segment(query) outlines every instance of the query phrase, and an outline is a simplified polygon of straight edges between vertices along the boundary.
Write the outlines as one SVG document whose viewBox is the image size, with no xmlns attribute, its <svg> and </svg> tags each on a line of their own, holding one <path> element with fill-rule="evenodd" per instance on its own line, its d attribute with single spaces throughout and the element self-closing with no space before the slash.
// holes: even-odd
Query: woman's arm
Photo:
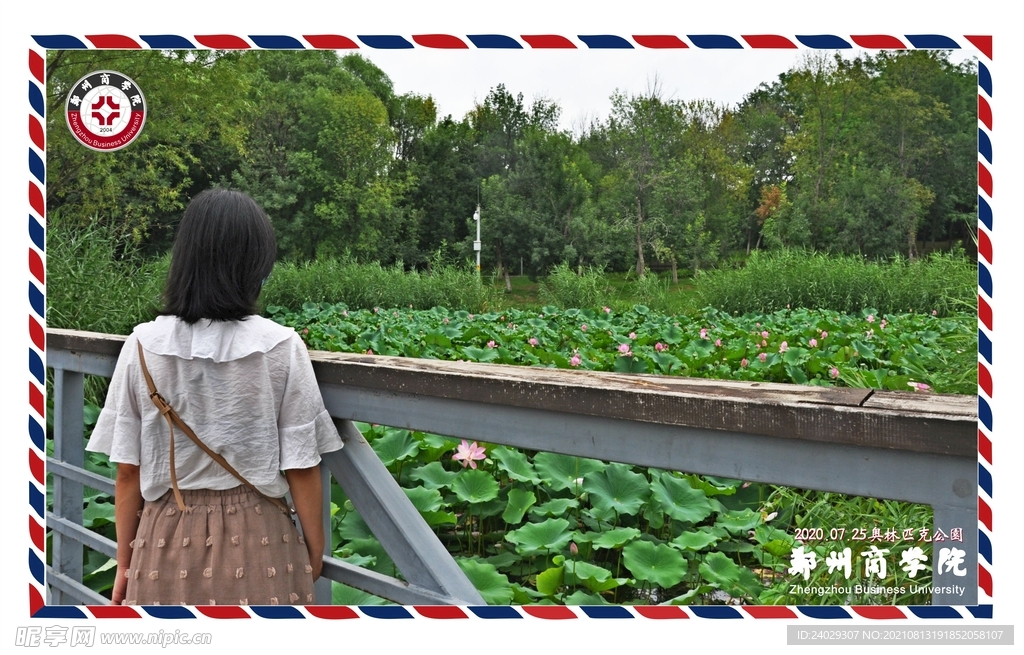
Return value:
<svg viewBox="0 0 1024 655">
<path fill-rule="evenodd" d="M 313 467 L 302 469 L 290 469 L 285 471 L 291 495 L 301 526 L 312 569 L 313 580 L 317 580 L 321 573 L 325 543 L 322 514 L 323 510 L 322 485 L 319 463 Z"/>
<path fill-rule="evenodd" d="M 118 463 L 115 487 L 115 524 L 117 539 L 117 570 L 112 593 L 112 604 L 121 604 L 124 599 L 128 580 L 124 575 L 130 567 L 132 552 L 131 542 L 135 539 L 140 521 L 139 513 L 144 505 L 140 485 L 140 467 L 136 465 Z"/>
</svg>

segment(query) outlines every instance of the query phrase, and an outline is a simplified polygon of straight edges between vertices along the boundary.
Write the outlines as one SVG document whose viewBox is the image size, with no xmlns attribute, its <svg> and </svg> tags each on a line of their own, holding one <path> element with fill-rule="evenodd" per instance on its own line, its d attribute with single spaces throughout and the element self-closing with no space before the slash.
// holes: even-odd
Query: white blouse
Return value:
<svg viewBox="0 0 1024 655">
<path fill-rule="evenodd" d="M 222 455 L 238 472 L 268 497 L 282 497 L 289 489 L 282 470 L 308 468 L 319 463 L 321 453 L 339 450 L 343 444 L 324 406 L 305 345 L 294 330 L 255 315 L 240 321 L 211 321 L 203 319 L 191 326 L 174 316 L 161 316 L 152 322 L 139 325 L 126 340 L 112 376 L 106 400 L 86 449 L 104 453 L 114 462 L 139 465 L 141 490 L 145 500 L 156 500 L 170 489 L 169 428 L 151 401 L 139 361 L 136 342 L 141 342 L 156 388 L 208 447 Z M 239 481 L 177 429 L 174 433 L 178 488 L 222 490 L 240 485 Z"/>
</svg>

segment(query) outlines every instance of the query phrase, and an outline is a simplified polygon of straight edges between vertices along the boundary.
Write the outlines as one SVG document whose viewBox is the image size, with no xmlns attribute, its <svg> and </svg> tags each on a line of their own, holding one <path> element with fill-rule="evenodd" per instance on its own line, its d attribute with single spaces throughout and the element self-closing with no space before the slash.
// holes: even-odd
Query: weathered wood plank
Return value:
<svg viewBox="0 0 1024 655">
<path fill-rule="evenodd" d="M 104 355 L 118 356 L 125 340 L 125 336 L 82 331 L 51 328 L 46 329 L 46 341 L 47 349 L 61 349 L 76 352 L 85 352 Z"/>
<path fill-rule="evenodd" d="M 314 353 L 314 369 L 321 383 L 525 408 L 631 420 L 683 427 L 695 427 L 771 436 L 968 456 L 975 450 L 976 411 L 953 395 L 940 397 L 858 389 L 803 386 L 535 368 L 332 353 Z M 872 398 L 889 394 L 900 396 L 899 402 L 876 401 L 870 408 L 861 405 Z"/>
<path fill-rule="evenodd" d="M 963 415 L 977 419 L 978 396 L 937 394 L 906 391 L 908 392 L 890 392 L 873 394 L 862 404 L 864 408 L 891 410 L 895 411 L 933 415 Z"/>
</svg>

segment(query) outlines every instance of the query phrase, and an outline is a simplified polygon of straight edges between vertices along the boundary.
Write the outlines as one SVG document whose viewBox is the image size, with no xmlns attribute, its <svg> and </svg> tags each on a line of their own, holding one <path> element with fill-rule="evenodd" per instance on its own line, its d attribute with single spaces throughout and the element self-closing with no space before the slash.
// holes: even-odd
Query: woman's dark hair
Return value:
<svg viewBox="0 0 1024 655">
<path fill-rule="evenodd" d="M 263 283 L 270 275 L 276 256 L 276 240 L 269 218 L 252 198 L 238 191 L 216 188 L 201 192 L 190 202 L 183 215 L 173 245 L 170 267 L 164 293 L 163 315 L 175 315 L 190 325 L 203 318 L 215 320 L 240 320 L 258 312 L 257 301 Z"/>
</svg>

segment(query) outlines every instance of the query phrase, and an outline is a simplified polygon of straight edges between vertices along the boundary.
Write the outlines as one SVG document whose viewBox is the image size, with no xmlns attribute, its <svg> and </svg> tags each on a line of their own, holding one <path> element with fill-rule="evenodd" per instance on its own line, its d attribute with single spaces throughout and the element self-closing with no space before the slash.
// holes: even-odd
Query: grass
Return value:
<svg viewBox="0 0 1024 655">
<path fill-rule="evenodd" d="M 362 264 L 348 260 L 322 259 L 302 264 L 278 263 L 260 295 L 263 307 L 278 306 L 297 308 L 308 302 L 343 303 L 352 308 L 370 309 L 376 307 L 426 309 L 438 306 L 477 312 L 492 308 L 497 304 L 497 294 L 491 286 L 478 279 L 475 273 L 465 268 L 436 261 L 429 274 L 404 271 L 401 264 L 385 268 L 378 263 Z"/>
<path fill-rule="evenodd" d="M 139 323 L 151 320 L 156 316 L 169 261 L 168 257 L 152 260 L 143 260 L 133 248 L 131 243 L 118 238 L 107 228 L 90 223 L 73 225 L 56 213 L 49 218 L 47 237 L 47 324 L 51 327 L 121 334 L 127 334 Z"/>
<path fill-rule="evenodd" d="M 839 256 L 795 250 L 754 252 L 742 268 L 711 271 L 696 277 L 697 297 L 702 306 L 711 306 L 730 313 L 771 312 L 788 308 L 826 309 L 847 313 L 855 313 L 869 307 L 883 314 L 923 312 L 934 312 L 941 316 L 976 311 L 977 265 L 962 252 L 936 253 L 913 262 L 898 257 L 888 262 L 875 262 L 852 256 Z"/>
</svg>

